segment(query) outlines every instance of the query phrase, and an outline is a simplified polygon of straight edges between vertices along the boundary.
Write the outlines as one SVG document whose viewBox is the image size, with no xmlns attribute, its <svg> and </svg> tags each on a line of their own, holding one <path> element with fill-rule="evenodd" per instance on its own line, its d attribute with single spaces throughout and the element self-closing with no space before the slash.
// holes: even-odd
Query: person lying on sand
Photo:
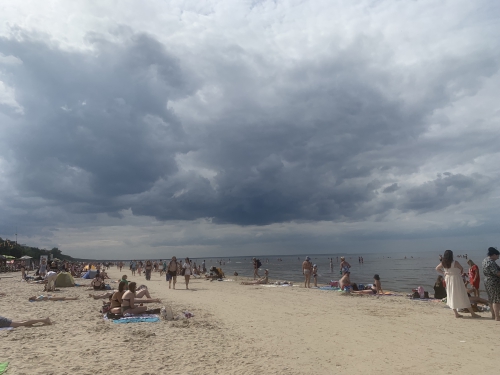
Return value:
<svg viewBox="0 0 500 375">
<path fill-rule="evenodd" d="M 268 284 L 268 276 L 269 272 L 266 268 L 264 277 L 261 277 L 260 279 L 248 282 L 241 282 L 241 285 L 249 285 L 264 284 Z"/>
<path fill-rule="evenodd" d="M 44 319 L 38 319 L 22 321 L 13 321 L 7 318 L 0 316 L 0 328 L 14 327 L 12 328 L 14 328 L 22 326 L 32 326 L 38 323 L 42 323 L 42 325 L 51 325 L 52 323 L 48 317 Z"/>
<path fill-rule="evenodd" d="M 48 295 L 48 296 L 41 295 L 39 296 L 35 296 L 29 297 L 29 301 L 31 302 L 40 301 L 60 301 L 77 300 L 80 298 L 78 297 L 60 297 L 52 296 Z"/>
<path fill-rule="evenodd" d="M 108 299 L 113 296 L 113 294 L 117 291 L 115 290 L 108 292 L 104 294 L 93 294 L 89 293 L 89 297 L 97 300 L 98 299 Z"/>
</svg>

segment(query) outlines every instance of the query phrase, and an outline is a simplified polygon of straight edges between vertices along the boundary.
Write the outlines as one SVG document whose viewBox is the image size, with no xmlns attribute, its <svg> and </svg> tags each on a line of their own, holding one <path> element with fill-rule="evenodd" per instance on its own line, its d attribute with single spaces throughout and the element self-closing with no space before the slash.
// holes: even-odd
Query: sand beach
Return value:
<svg viewBox="0 0 500 375">
<path fill-rule="evenodd" d="M 151 282 L 125 271 L 131 281 L 147 285 L 153 297 L 162 299 L 162 304 L 151 304 L 152 308 L 170 304 L 175 315 L 187 310 L 194 314 L 193 318 L 170 322 L 118 324 L 104 320 L 99 312 L 102 301 L 87 297 L 90 292 L 84 287 L 62 288 L 53 294 L 60 296 L 78 296 L 80 300 L 57 302 L 29 302 L 27 297 L 41 293 L 42 286 L 23 283 L 16 273 L 14 278 L 0 276 L 1 290 L 8 295 L 0 298 L 0 315 L 15 320 L 50 317 L 54 325 L 29 328 L 22 327 L 9 331 L 0 331 L 0 362 L 10 362 L 6 374 L 93 374 L 99 372 L 113 374 L 358 374 L 439 374 L 480 372 L 484 374 L 497 374 L 496 342 L 499 326 L 490 319 L 490 313 L 481 313 L 483 319 L 454 319 L 452 311 L 441 302 L 417 302 L 398 296 L 344 296 L 336 292 L 301 287 L 245 286 L 239 284 L 246 277 L 224 282 L 192 280 L 188 291 L 180 281 L 176 290 L 169 290 L 165 278 L 153 273 Z M 113 267 L 109 273 L 113 281 L 122 275 Z M 89 280 L 76 279 L 77 283 L 89 285 Z"/>
</svg>

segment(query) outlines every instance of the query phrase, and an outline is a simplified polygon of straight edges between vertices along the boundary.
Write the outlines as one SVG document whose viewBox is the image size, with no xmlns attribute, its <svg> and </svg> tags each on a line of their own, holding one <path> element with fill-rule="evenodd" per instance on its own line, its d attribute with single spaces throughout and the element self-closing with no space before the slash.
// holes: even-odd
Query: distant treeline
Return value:
<svg viewBox="0 0 500 375">
<path fill-rule="evenodd" d="M 36 247 L 22 246 L 13 241 L 6 239 L 5 240 L 0 237 L 0 255 L 8 255 L 16 257 L 14 258 L 19 258 L 26 255 L 36 259 L 39 259 L 41 255 L 47 255 L 52 254 L 54 258 L 65 260 L 73 260 L 73 258 L 69 256 L 62 254 L 62 251 L 55 247 L 50 250 L 40 249 Z"/>
</svg>

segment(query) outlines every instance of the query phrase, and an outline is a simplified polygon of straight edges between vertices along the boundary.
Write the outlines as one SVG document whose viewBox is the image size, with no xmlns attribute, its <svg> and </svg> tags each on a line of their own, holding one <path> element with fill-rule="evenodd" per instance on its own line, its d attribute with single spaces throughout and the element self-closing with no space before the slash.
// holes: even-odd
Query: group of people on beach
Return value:
<svg viewBox="0 0 500 375">
<path fill-rule="evenodd" d="M 478 303 L 489 305 L 492 316 L 495 321 L 500 321 L 500 268 L 495 261 L 500 258 L 500 253 L 495 247 L 489 247 L 487 251 L 487 256 L 482 262 L 483 275 L 485 276 L 484 283 L 488 298 L 487 300 L 480 298 L 479 288 L 480 286 L 480 276 L 479 267 L 469 258 L 467 262 L 469 265 L 469 277 L 467 278 L 462 266 L 459 262 L 454 259 L 452 250 L 446 250 L 441 258 L 441 262 L 436 266 L 436 270 L 440 275 L 434 286 L 435 294 L 435 298 L 439 298 L 445 295 L 447 304 L 453 311 L 456 318 L 461 318 L 460 310 L 468 310 L 473 318 L 479 318 L 480 316 L 474 312 L 474 305 Z M 469 289 L 466 288 L 470 285 Z"/>
</svg>

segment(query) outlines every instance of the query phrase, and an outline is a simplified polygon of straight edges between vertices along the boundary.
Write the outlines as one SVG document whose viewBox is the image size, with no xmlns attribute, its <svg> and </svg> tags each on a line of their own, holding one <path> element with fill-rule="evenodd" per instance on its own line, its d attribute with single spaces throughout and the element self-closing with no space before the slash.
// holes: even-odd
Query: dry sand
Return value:
<svg viewBox="0 0 500 375">
<path fill-rule="evenodd" d="M 498 361 L 495 354 L 500 326 L 490 319 L 490 313 L 482 313 L 483 319 L 455 319 L 452 312 L 441 303 L 415 302 L 401 297 L 343 296 L 336 292 L 290 287 L 241 286 L 238 279 L 232 282 L 213 282 L 192 279 L 189 291 L 179 282 L 176 290 L 169 290 L 164 278 L 154 273 L 150 282 L 141 277 L 132 277 L 128 270 L 129 280 L 148 285 L 153 298 L 162 298 L 162 303 L 150 307 L 170 305 L 176 314 L 188 309 L 196 316 L 188 320 L 172 322 L 117 324 L 103 320 L 99 311 L 101 301 L 89 298 L 86 288 L 63 288 L 54 294 L 65 296 L 79 296 L 81 300 L 60 302 L 28 302 L 28 297 L 40 293 L 42 287 L 18 281 L 21 277 L 0 279 L 1 290 L 9 295 L 0 298 L 0 315 L 16 320 L 50 316 L 55 324 L 51 326 L 0 331 L 0 362 L 10 361 L 7 374 L 158 374 L 401 374 L 465 374 L 469 373 L 498 374 Z M 110 273 L 114 280 L 121 275 L 115 268 Z M 90 283 L 78 279 L 79 283 Z"/>
</svg>

